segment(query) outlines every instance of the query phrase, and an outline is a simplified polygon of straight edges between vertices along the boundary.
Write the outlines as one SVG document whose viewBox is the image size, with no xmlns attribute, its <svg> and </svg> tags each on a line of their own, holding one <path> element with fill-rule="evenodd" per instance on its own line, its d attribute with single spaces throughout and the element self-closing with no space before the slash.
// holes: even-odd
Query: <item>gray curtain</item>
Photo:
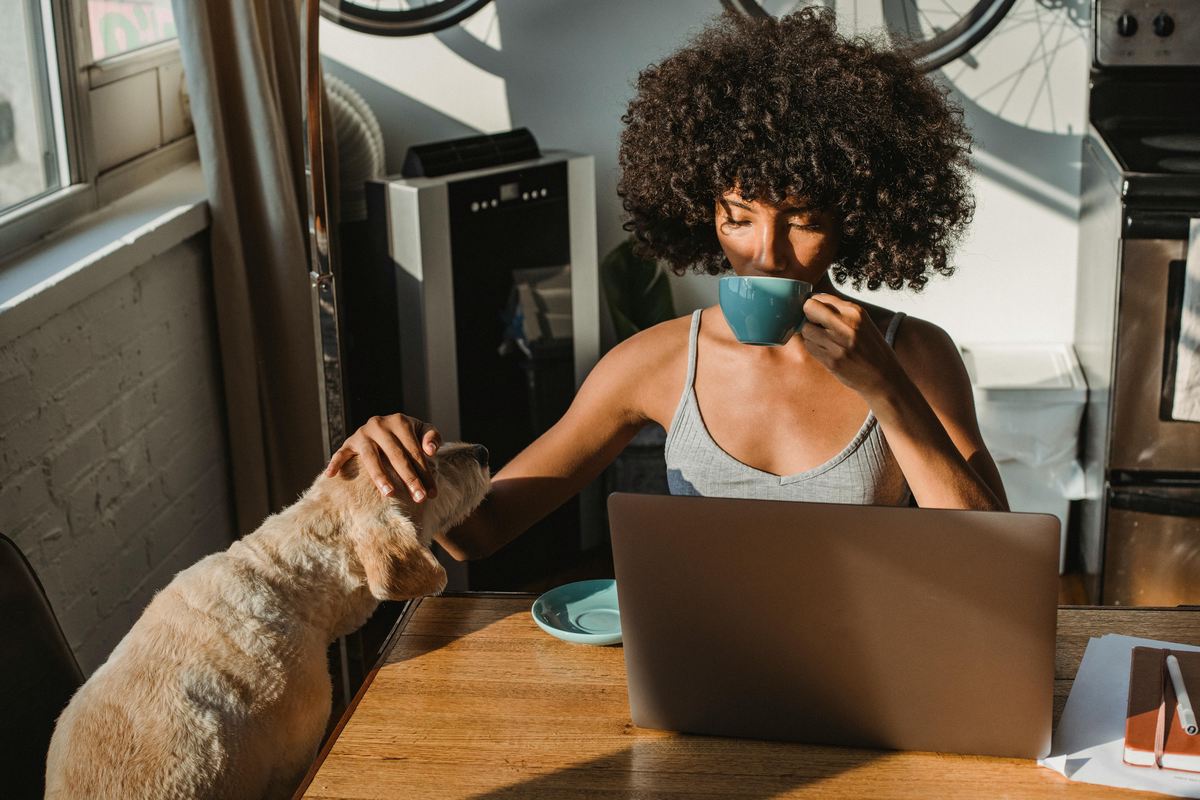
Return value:
<svg viewBox="0 0 1200 800">
<path fill-rule="evenodd" d="M 212 215 L 211 250 L 215 299 L 228 422 L 238 533 L 252 532 L 266 515 L 293 501 L 323 467 L 324 459 L 309 281 L 301 87 L 300 5 L 292 0 L 172 0 L 193 116 Z"/>
</svg>

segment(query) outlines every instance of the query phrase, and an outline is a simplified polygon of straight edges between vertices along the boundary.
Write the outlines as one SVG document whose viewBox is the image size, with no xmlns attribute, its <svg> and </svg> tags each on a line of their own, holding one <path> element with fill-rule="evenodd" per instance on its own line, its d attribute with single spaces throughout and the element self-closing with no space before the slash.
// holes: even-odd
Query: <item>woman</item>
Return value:
<svg viewBox="0 0 1200 800">
<path fill-rule="evenodd" d="M 780 348 L 740 345 L 716 306 L 655 326 L 619 344 L 598 362 L 563 418 L 498 472 L 486 502 L 466 522 L 445 534 L 441 542 L 456 559 L 481 558 L 497 550 L 596 478 L 646 422 L 657 422 L 668 430 L 666 455 L 671 492 L 816 501 L 905 504 L 912 496 L 921 507 L 1006 509 L 1003 486 L 979 433 L 968 376 L 952 339 L 931 323 L 845 298 L 833 284 L 922 288 L 929 273 L 951 274 L 947 254 L 973 213 L 967 174 L 969 139 L 957 108 L 903 56 L 837 35 L 831 16 L 808 9 L 778 21 L 726 16 L 678 52 L 641 72 L 621 137 L 619 194 L 642 252 L 667 261 L 679 275 L 687 270 L 794 278 L 815 284 L 802 332 Z M 432 489 L 425 460 L 441 443 L 436 429 L 398 413 L 372 420 L 348 439 L 329 464 L 330 475 L 356 454 L 385 494 L 394 490 L 397 477 L 418 502 Z"/>
</svg>

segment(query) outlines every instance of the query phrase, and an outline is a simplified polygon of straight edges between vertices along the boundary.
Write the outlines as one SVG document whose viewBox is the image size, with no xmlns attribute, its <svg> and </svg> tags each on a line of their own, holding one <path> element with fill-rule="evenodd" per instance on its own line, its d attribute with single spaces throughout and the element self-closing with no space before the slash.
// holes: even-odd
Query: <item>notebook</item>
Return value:
<svg viewBox="0 0 1200 800">
<path fill-rule="evenodd" d="M 638 726 L 704 734 L 908 750 L 925 750 L 1034 758 L 1050 752 L 1059 548 L 1059 520 L 1050 515 L 615 493 L 608 503 L 632 719 Z"/>
<path fill-rule="evenodd" d="M 1165 656 L 1173 653 L 1178 660 L 1185 686 L 1192 697 L 1200 697 L 1200 653 L 1168 650 L 1148 647 L 1134 647 L 1131 656 L 1124 753 L 1124 763 L 1136 766 L 1156 766 L 1156 755 L 1161 726 L 1161 768 L 1200 772 L 1200 734 L 1188 735 L 1180 723 L 1174 686 L 1165 669 Z"/>
</svg>

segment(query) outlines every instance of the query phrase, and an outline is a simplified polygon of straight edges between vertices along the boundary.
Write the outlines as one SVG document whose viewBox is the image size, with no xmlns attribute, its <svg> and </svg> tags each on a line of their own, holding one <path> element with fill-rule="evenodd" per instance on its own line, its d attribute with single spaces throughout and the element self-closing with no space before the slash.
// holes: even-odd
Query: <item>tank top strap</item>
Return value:
<svg viewBox="0 0 1200 800">
<path fill-rule="evenodd" d="M 688 346 L 688 363 L 685 381 L 677 406 L 670 425 L 667 431 L 666 444 L 667 451 L 671 449 L 674 441 L 680 434 L 681 429 L 693 427 L 693 417 L 698 417 L 698 412 L 690 411 L 690 403 L 693 397 L 693 386 L 696 368 L 698 332 L 701 314 L 701 310 L 696 310 L 692 316 Z"/>
<path fill-rule="evenodd" d="M 906 315 L 904 312 L 898 311 L 893 314 L 885 333 L 885 340 L 890 346 L 894 346 L 894 341 L 896 332 L 902 320 Z"/>
<path fill-rule="evenodd" d="M 701 319 L 702 309 L 698 309 L 693 312 L 690 328 L 688 346 L 688 365 L 684 390 L 685 394 L 692 390 L 695 376 L 697 359 L 698 341 L 698 333 Z"/>
</svg>

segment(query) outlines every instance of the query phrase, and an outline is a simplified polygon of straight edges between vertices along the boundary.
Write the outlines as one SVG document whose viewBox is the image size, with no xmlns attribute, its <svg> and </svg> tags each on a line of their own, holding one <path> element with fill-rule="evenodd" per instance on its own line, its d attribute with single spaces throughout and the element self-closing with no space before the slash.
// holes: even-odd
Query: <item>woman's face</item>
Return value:
<svg viewBox="0 0 1200 800">
<path fill-rule="evenodd" d="M 840 226 L 836 218 L 827 212 L 807 207 L 800 198 L 790 198 L 778 207 L 758 201 L 745 201 L 735 189 L 725 193 L 716 203 L 716 228 L 718 240 L 734 272 L 740 276 L 766 276 L 796 279 L 816 285 L 836 259 L 840 237 Z"/>
</svg>

